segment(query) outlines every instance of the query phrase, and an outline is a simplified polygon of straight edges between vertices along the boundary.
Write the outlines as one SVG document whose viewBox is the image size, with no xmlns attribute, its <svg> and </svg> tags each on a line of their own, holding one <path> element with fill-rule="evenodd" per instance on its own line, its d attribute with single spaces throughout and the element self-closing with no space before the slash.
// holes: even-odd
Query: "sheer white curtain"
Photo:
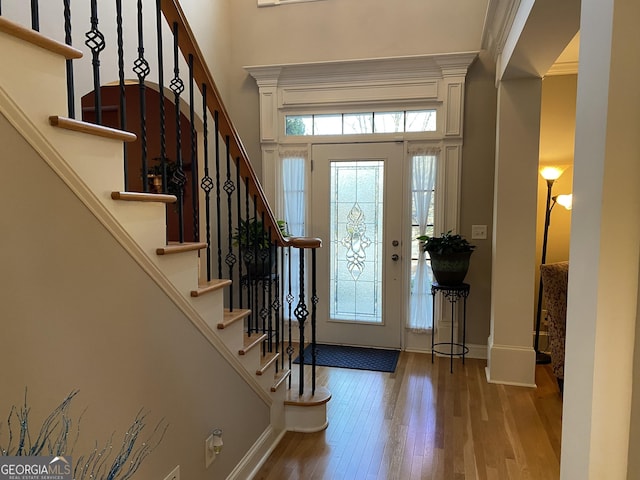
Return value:
<svg viewBox="0 0 640 480">
<path fill-rule="evenodd" d="M 305 167 L 307 155 L 307 150 L 300 151 L 286 151 L 280 152 L 282 164 L 283 210 L 288 232 L 292 236 L 305 236 Z M 291 293 L 294 298 L 293 307 L 297 304 L 299 293 L 299 249 L 291 249 Z M 288 267 L 288 257 L 285 256 L 283 264 L 283 273 L 285 297 L 288 293 L 289 284 Z M 289 313 L 285 309 L 285 314 Z"/>
<path fill-rule="evenodd" d="M 432 205 L 436 173 L 437 159 L 439 153 L 438 149 L 423 147 L 415 147 L 409 151 L 412 162 L 412 191 L 413 223 L 418 225 L 417 231 L 413 229 L 414 236 L 432 234 L 428 229 L 434 222 Z M 427 262 L 426 253 L 418 248 L 417 261 L 411 284 L 410 313 L 407 326 L 414 333 L 424 333 L 433 327 L 432 311 L 432 305 L 433 299 L 430 292 L 430 288 L 433 280 L 430 264 Z M 413 241 L 417 242 L 414 237 Z"/>
</svg>

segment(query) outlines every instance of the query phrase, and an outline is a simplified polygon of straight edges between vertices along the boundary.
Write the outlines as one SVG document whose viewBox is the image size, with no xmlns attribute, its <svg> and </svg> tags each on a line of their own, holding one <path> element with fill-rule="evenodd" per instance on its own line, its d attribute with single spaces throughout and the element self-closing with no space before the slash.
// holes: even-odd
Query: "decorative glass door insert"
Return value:
<svg viewBox="0 0 640 480">
<path fill-rule="evenodd" d="M 323 343 L 399 348 L 404 311 L 402 244 L 403 219 L 406 215 L 403 199 L 403 145 L 399 143 L 364 143 L 360 144 L 334 144 L 314 145 L 312 149 L 313 168 L 311 174 L 312 199 L 311 203 L 312 235 L 324 239 L 324 246 L 318 252 L 318 296 L 326 301 L 318 302 L 317 341 Z"/>
<path fill-rule="evenodd" d="M 350 161 L 330 161 L 330 266 L 330 316 L 331 320 L 373 323 L 382 323 L 382 317 L 383 206 L 384 190 L 384 162 L 376 160 Z"/>
</svg>

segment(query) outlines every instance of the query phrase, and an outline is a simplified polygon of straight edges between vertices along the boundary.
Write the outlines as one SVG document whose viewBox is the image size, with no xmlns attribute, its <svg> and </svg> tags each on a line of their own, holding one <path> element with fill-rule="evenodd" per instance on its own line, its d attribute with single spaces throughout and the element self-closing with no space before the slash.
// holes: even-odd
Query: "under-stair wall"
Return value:
<svg viewBox="0 0 640 480">
<path fill-rule="evenodd" d="M 5 208 L 0 220 L 2 234 L 0 296 L 2 337 L 0 352 L 1 375 L 0 417 L 5 420 L 12 405 L 21 406 L 27 387 L 32 425 L 36 427 L 71 390 L 81 390 L 73 401 L 72 418 L 77 420 L 85 408 L 73 457 L 91 452 L 97 441 L 101 446 L 115 432 L 113 443 L 115 449 L 140 408 L 148 411 L 147 426 L 141 437 L 146 438 L 162 418 L 169 426 L 165 437 L 134 478 L 161 479 L 180 463 L 182 479 L 226 478 L 269 425 L 270 408 L 215 349 L 11 125 L 0 114 L 0 139 L 3 175 L 0 197 Z M 204 465 L 204 440 L 215 427 L 224 429 L 225 450 L 207 471 Z M 7 424 L 0 426 L 0 445 L 7 446 Z"/>
</svg>

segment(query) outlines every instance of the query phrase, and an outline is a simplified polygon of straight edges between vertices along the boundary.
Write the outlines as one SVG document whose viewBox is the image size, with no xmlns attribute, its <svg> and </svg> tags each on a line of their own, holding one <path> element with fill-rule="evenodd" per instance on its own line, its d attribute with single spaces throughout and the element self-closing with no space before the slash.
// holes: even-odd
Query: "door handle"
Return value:
<svg viewBox="0 0 640 480">
<path fill-rule="evenodd" d="M 397 254 L 393 254 L 391 257 L 392 260 L 394 261 L 398 261 L 399 259 L 399 255 Z"/>
</svg>

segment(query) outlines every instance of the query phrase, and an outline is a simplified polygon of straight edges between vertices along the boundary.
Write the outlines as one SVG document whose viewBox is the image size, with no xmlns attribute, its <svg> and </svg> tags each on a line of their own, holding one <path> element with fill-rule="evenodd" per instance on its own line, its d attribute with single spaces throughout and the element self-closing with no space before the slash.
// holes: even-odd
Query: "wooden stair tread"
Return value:
<svg viewBox="0 0 640 480">
<path fill-rule="evenodd" d="M 233 282 L 228 279 L 213 279 L 210 281 L 199 284 L 198 289 L 190 292 L 191 297 L 198 297 L 207 293 L 213 292 L 223 288 L 231 284 Z"/>
<path fill-rule="evenodd" d="M 54 53 L 60 55 L 69 60 L 82 58 L 83 54 L 80 50 L 50 38 L 32 29 L 23 26 L 8 20 L 4 17 L 0 16 L 0 31 L 8 34 Z"/>
<path fill-rule="evenodd" d="M 331 393 L 327 388 L 320 386 L 316 386 L 315 394 L 310 393 L 312 388 L 308 387 L 306 392 L 301 397 L 298 393 L 297 386 L 292 386 L 290 390 L 288 390 L 285 399 L 284 404 L 287 405 L 306 407 L 318 406 L 327 403 L 331 398 Z"/>
<path fill-rule="evenodd" d="M 121 130 L 65 117 L 55 116 L 50 116 L 49 121 L 52 126 L 93 135 L 127 142 L 132 142 L 138 138 L 135 134 Z"/>
<path fill-rule="evenodd" d="M 270 387 L 271 392 L 276 392 L 281 385 L 289 378 L 291 374 L 291 370 L 287 369 L 283 369 L 285 370 L 280 370 L 275 376 L 274 378 L 275 380 L 274 384 Z"/>
<path fill-rule="evenodd" d="M 261 364 L 260 368 L 256 371 L 256 375 L 263 375 L 267 370 L 280 356 L 280 352 L 267 352 L 261 359 Z"/>
<path fill-rule="evenodd" d="M 223 317 L 223 321 L 217 324 L 217 329 L 224 329 L 228 327 L 235 322 L 244 318 L 250 314 L 252 310 L 244 309 L 235 309 L 232 311 L 227 310 L 229 309 L 224 309 Z"/>
<path fill-rule="evenodd" d="M 163 194 L 159 194 L 139 192 L 111 192 L 111 198 L 115 200 L 130 201 L 149 202 L 170 203 L 174 203 L 177 201 L 177 197 L 175 195 Z"/>
<path fill-rule="evenodd" d="M 239 350 L 239 355 L 244 355 L 250 351 L 254 347 L 261 344 L 267 337 L 266 333 L 262 334 L 254 333 L 250 335 L 246 333 L 244 335 L 243 348 Z"/>
<path fill-rule="evenodd" d="M 203 242 L 186 242 L 182 243 L 171 243 L 162 247 L 156 248 L 156 255 L 166 255 L 179 253 L 203 249 L 207 247 L 207 244 Z"/>
</svg>

